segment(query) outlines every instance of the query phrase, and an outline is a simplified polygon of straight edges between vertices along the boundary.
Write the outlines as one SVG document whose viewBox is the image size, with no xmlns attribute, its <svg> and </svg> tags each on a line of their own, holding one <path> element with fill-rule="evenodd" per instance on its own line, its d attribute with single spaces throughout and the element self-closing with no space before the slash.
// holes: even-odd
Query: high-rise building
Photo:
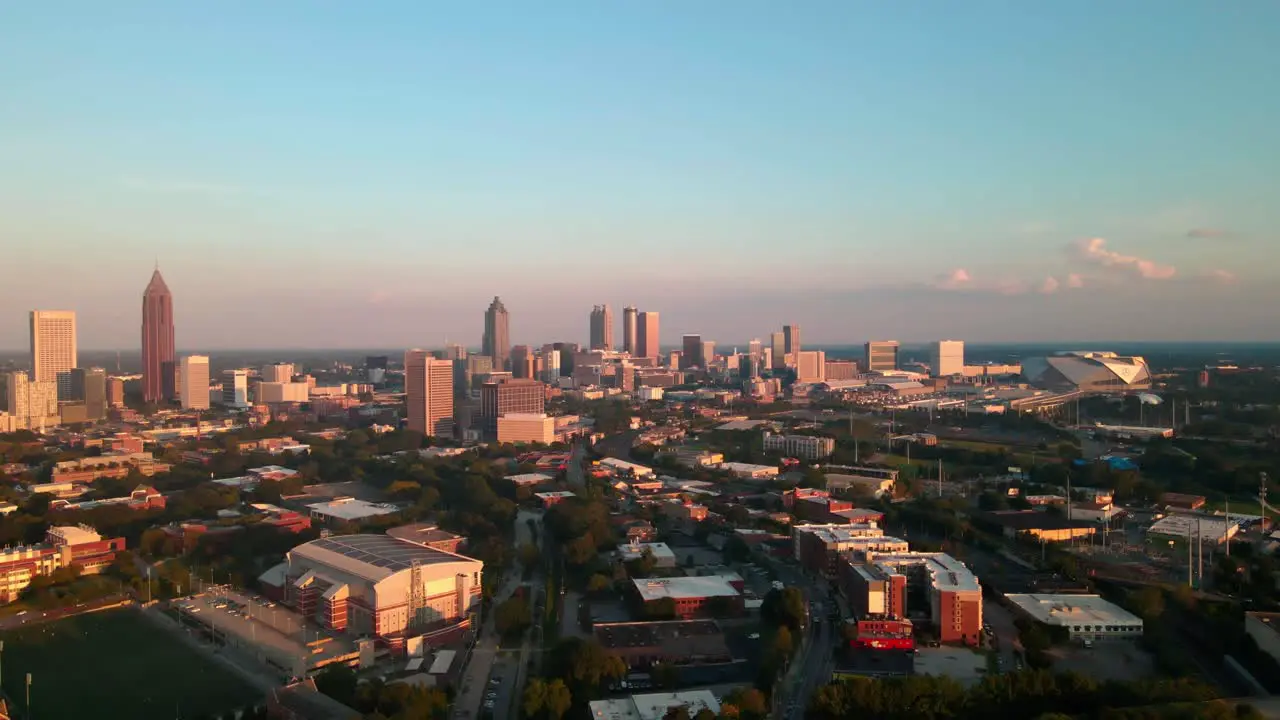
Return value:
<svg viewBox="0 0 1280 720">
<path fill-rule="evenodd" d="M 249 407 L 248 388 L 248 371 L 241 369 L 230 369 L 222 371 L 222 390 L 221 401 L 223 405 L 239 408 Z"/>
<path fill-rule="evenodd" d="M 499 297 L 495 296 L 485 315 L 484 333 L 482 341 L 482 354 L 492 357 L 495 370 L 505 370 L 509 364 L 510 354 L 509 314 Z"/>
<path fill-rule="evenodd" d="M 785 333 L 781 332 L 771 332 L 770 357 L 769 367 L 773 369 L 780 369 L 785 367 Z"/>
<path fill-rule="evenodd" d="M 612 350 L 613 317 L 611 308 L 606 304 L 593 307 L 590 318 L 590 339 L 589 348 L 593 350 Z"/>
<path fill-rule="evenodd" d="M 783 329 L 784 339 L 784 353 L 790 355 L 794 355 L 801 351 L 801 340 L 800 325 L 784 325 Z"/>
<path fill-rule="evenodd" d="M 178 377 L 179 367 L 177 361 L 171 360 L 161 363 L 161 397 L 165 400 L 171 402 L 177 400 L 179 396 L 178 387 Z"/>
<path fill-rule="evenodd" d="M 468 356 L 468 352 L 466 347 L 458 343 L 447 343 L 445 347 L 445 359 L 454 360 L 465 360 Z"/>
<path fill-rule="evenodd" d="M 628 306 L 624 308 L 624 327 L 623 350 L 633 355 L 638 355 L 637 348 L 637 317 L 638 311 L 636 307 L 632 306 Z"/>
<path fill-rule="evenodd" d="M 182 408 L 200 410 L 210 408 L 210 378 L 209 357 L 201 355 L 187 355 L 180 360 L 178 375 L 178 393 Z"/>
<path fill-rule="evenodd" d="M 103 368 L 76 368 L 71 371 L 70 376 L 71 397 L 72 401 L 84 404 L 86 417 L 90 421 L 97 421 L 106 417 L 107 402 L 106 397 L 106 374 Z"/>
<path fill-rule="evenodd" d="M 715 341 L 707 340 L 702 343 L 701 355 L 703 363 L 703 367 L 705 368 L 711 365 L 715 358 Z"/>
<path fill-rule="evenodd" d="M 932 350 L 931 367 L 931 373 L 933 377 L 947 377 L 963 374 L 964 370 L 964 342 L 956 340 L 942 340 L 934 343 Z"/>
<path fill-rule="evenodd" d="M 454 395 L 453 381 L 454 375 L 454 362 L 447 360 L 437 360 L 427 350 L 407 350 L 404 358 L 407 429 L 428 435 L 445 437 L 453 435 Z"/>
<path fill-rule="evenodd" d="M 42 430 L 59 424 L 57 381 L 34 381 L 23 371 L 9 371 L 0 374 L 0 401 L 3 405 L 0 409 L 13 417 L 14 429 Z"/>
<path fill-rule="evenodd" d="M 695 367 L 702 368 L 706 367 L 702 356 L 703 343 L 700 335 L 696 335 L 685 334 L 682 340 L 682 350 L 679 361 L 681 370 Z"/>
<path fill-rule="evenodd" d="M 503 415 L 510 413 L 527 413 L 538 414 L 544 412 L 545 405 L 546 385 L 535 380 L 525 379 L 504 378 L 484 383 L 481 389 L 481 398 L 480 415 L 484 431 L 492 436 L 497 433 L 497 419 Z"/>
<path fill-rule="evenodd" d="M 76 317 L 74 311 L 49 311 L 33 310 L 30 314 L 30 339 L 32 372 L 31 381 L 59 383 L 59 373 L 69 373 L 77 364 Z M 69 392 L 70 374 L 63 375 L 61 389 L 64 396 Z"/>
<path fill-rule="evenodd" d="M 659 350 L 660 321 L 658 312 L 646 311 L 637 315 L 636 349 L 633 354 L 639 357 L 646 357 L 659 358 Z"/>
<path fill-rule="evenodd" d="M 821 351 L 801 351 L 794 354 L 797 374 L 797 383 L 819 383 L 825 381 L 825 353 Z"/>
<path fill-rule="evenodd" d="M 292 364 L 286 363 L 275 363 L 263 367 L 260 374 L 262 382 L 281 383 L 286 383 L 291 382 L 294 372 L 294 368 Z"/>
<path fill-rule="evenodd" d="M 853 379 L 857 376 L 859 371 L 856 362 L 851 360 L 845 360 L 827 359 L 825 363 L 825 379 L 829 381 L 838 380 L 849 380 Z"/>
<path fill-rule="evenodd" d="M 865 366 L 868 372 L 891 372 L 898 369 L 899 342 L 895 341 L 872 341 L 865 344 Z"/>
<path fill-rule="evenodd" d="M 758 338 L 750 340 L 748 347 L 748 355 L 756 358 L 756 363 L 757 373 L 758 373 L 763 364 L 762 342 Z"/>
<path fill-rule="evenodd" d="M 517 345 L 512 348 L 512 355 L 511 357 L 513 377 L 524 379 L 535 379 L 535 357 L 531 348 L 527 345 Z"/>
<path fill-rule="evenodd" d="M 554 346 L 544 346 L 543 350 L 541 354 L 542 360 L 542 381 L 547 383 L 554 384 L 558 382 L 561 372 L 561 368 L 560 364 L 561 356 L 560 351 L 555 349 Z"/>
<path fill-rule="evenodd" d="M 108 379 L 107 384 L 107 399 L 110 407 L 122 407 L 124 403 L 124 380 L 113 377 Z"/>
<path fill-rule="evenodd" d="M 157 267 L 145 289 L 142 300 L 142 386 L 144 403 L 155 404 L 165 400 L 172 401 L 177 390 L 175 383 L 165 387 L 164 363 L 175 363 L 175 340 L 172 296 Z"/>
<path fill-rule="evenodd" d="M 758 377 L 760 373 L 760 359 L 758 355 L 749 353 L 738 357 L 738 373 L 740 378 L 747 379 Z"/>
<path fill-rule="evenodd" d="M 482 378 L 492 373 L 495 369 L 493 359 L 486 355 L 469 355 L 464 362 L 466 368 L 465 383 L 462 389 L 455 388 L 455 395 L 462 397 L 467 396 L 473 390 L 477 390 Z"/>
</svg>

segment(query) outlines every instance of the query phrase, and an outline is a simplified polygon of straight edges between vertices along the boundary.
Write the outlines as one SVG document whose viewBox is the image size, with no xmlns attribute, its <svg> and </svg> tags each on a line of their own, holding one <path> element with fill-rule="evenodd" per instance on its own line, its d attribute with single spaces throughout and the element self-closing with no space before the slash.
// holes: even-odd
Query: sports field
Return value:
<svg viewBox="0 0 1280 720">
<path fill-rule="evenodd" d="M 77 616 L 45 625 L 30 626 L 0 634 L 4 642 L 2 660 L 3 687 L 17 708 L 24 708 L 26 673 L 32 673 L 31 702 L 34 718 L 98 718 L 104 720 L 167 720 L 219 715 L 233 709 L 264 702 L 262 695 L 230 672 L 129 608 Z"/>
</svg>

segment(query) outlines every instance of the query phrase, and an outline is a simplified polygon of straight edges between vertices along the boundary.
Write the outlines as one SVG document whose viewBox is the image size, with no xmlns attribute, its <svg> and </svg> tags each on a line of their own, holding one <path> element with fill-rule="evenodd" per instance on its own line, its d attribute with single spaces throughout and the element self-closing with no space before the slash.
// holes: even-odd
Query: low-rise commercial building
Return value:
<svg viewBox="0 0 1280 720">
<path fill-rule="evenodd" d="M 595 720 L 664 720 L 672 709 L 684 707 L 692 719 L 705 709 L 715 714 L 720 713 L 720 704 L 715 695 L 709 690 L 694 690 L 696 691 L 669 692 L 641 695 L 636 695 L 626 698 L 593 701 L 589 703 L 590 716 Z"/>
<path fill-rule="evenodd" d="M 641 559 L 647 554 L 653 558 L 655 567 L 664 568 L 676 568 L 677 560 L 676 555 L 665 543 L 657 542 L 636 542 L 616 546 L 620 561 L 627 562 Z"/>
<path fill-rule="evenodd" d="M 310 513 L 312 518 L 324 522 L 353 522 L 388 514 L 399 512 L 400 508 L 393 504 L 385 503 L 373 503 L 350 497 L 337 497 L 329 501 L 310 504 L 306 506 Z"/>
<path fill-rule="evenodd" d="M 667 621 L 601 623 L 593 624 L 592 633 L 605 649 L 617 655 L 632 669 L 647 669 L 658 663 L 676 666 L 719 664 L 733 662 L 733 655 L 726 642 L 725 635 L 717 623 L 711 620 L 675 620 Z"/>
<path fill-rule="evenodd" d="M 88 483 L 101 478 L 125 478 L 135 469 L 141 474 L 148 477 L 169 471 L 172 467 L 167 463 L 157 461 L 150 453 L 144 452 L 133 453 L 107 454 L 94 457 L 88 457 L 56 463 L 51 474 L 51 482 L 65 482 Z"/>
<path fill-rule="evenodd" d="M 736 581 L 722 576 L 696 576 L 688 577 L 633 579 L 633 584 L 640 601 L 646 608 L 657 602 L 668 600 L 673 602 L 676 616 L 685 619 L 711 614 L 716 603 L 723 603 L 721 608 L 728 614 L 739 614 L 743 611 L 742 582 L 739 577 Z"/>
<path fill-rule="evenodd" d="M 1091 537 L 1098 529 L 1096 524 L 1081 520 L 1069 520 L 1064 517 L 1034 510 L 1014 510 L 978 513 L 973 516 L 975 524 L 1000 533 L 1009 538 L 1025 535 L 1044 542 L 1063 542 L 1075 539 Z"/>
<path fill-rule="evenodd" d="M 779 469 L 775 466 L 770 466 L 747 463 L 735 462 L 725 462 L 715 465 L 716 469 L 728 472 L 740 478 L 755 479 L 766 479 L 776 477 L 779 473 Z"/>
<path fill-rule="evenodd" d="M 1030 619 L 1050 626 L 1063 628 L 1074 638 L 1141 637 L 1143 633 L 1143 619 L 1096 595 L 1064 594 L 1060 595 L 1038 594 L 1010 594 L 1005 596 L 1021 613 Z"/>
<path fill-rule="evenodd" d="M 793 551 L 796 561 L 809 572 L 819 574 L 831 580 L 838 579 L 841 567 L 849 562 L 847 556 L 851 553 L 858 555 L 859 559 L 869 551 L 878 552 L 905 552 L 908 548 L 907 542 L 897 538 L 885 537 L 881 529 L 873 525 L 824 524 L 820 525 L 797 525 L 793 527 Z"/>
<path fill-rule="evenodd" d="M 535 493 L 534 495 L 542 504 L 544 508 L 549 508 L 563 501 L 576 497 L 575 493 L 568 491 L 556 491 L 550 492 Z"/>
<path fill-rule="evenodd" d="M 497 439 L 499 443 L 525 444 L 532 443 L 551 444 L 557 440 L 555 418 L 544 413 L 507 413 L 498 417 L 496 421 Z"/>
<path fill-rule="evenodd" d="M 833 438 L 828 437 L 801 435 L 782 435 L 765 432 L 763 438 L 763 450 L 768 453 L 779 453 L 789 457 L 794 457 L 807 460 L 814 460 L 828 457 L 834 452 L 835 442 Z"/>
</svg>

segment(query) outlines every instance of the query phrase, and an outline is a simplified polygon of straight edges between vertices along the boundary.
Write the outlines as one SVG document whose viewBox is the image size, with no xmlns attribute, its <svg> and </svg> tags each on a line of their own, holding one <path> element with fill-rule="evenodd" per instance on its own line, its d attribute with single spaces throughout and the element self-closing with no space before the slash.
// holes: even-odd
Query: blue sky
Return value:
<svg viewBox="0 0 1280 720">
<path fill-rule="evenodd" d="M 974 341 L 1078 339 L 1276 339 L 1280 94 L 1270 91 L 1280 73 L 1280 5 L 1270 0 L 1076 2 L 621 2 L 274 2 L 46 2 L 0 9 L 0 247 L 15 268 L 0 285 L 0 348 L 25 345 L 25 311 L 34 307 L 78 310 L 82 347 L 136 346 L 140 296 L 156 258 L 176 296 L 179 347 L 436 345 L 448 339 L 478 344 L 484 307 L 498 293 L 511 311 L 513 341 L 585 340 L 591 304 L 634 305 L 662 312 L 664 341 L 688 331 L 735 343 L 795 321 L 815 343 L 959 336 Z"/>
</svg>

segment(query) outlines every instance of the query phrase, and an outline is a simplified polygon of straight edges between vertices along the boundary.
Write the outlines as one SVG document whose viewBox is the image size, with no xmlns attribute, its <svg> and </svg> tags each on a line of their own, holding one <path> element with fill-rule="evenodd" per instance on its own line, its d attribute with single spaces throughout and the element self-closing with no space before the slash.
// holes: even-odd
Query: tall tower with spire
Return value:
<svg viewBox="0 0 1280 720">
<path fill-rule="evenodd" d="M 142 311 L 142 341 L 143 397 L 145 403 L 157 403 L 163 400 L 172 399 L 175 350 L 172 296 L 157 266 L 143 294 Z M 170 376 L 170 383 L 165 382 L 166 370 Z M 166 394 L 166 383 L 171 386 Z"/>
<path fill-rule="evenodd" d="M 509 316 L 507 309 L 496 295 L 485 314 L 484 332 L 482 340 L 482 354 L 492 358 L 494 369 L 500 371 L 507 370 L 510 357 Z"/>
</svg>

